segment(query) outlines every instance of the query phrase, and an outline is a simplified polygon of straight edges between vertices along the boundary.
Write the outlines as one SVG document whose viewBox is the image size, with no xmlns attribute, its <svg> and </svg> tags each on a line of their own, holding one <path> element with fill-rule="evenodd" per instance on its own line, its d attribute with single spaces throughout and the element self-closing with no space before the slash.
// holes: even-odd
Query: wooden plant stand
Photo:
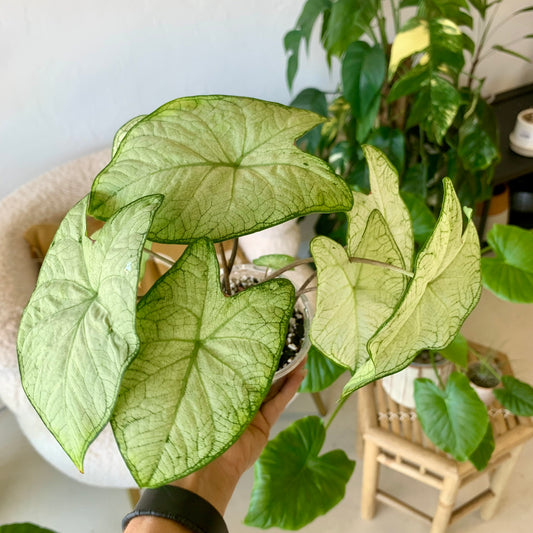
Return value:
<svg viewBox="0 0 533 533">
<path fill-rule="evenodd" d="M 482 519 L 488 520 L 493 516 L 514 467 L 525 442 L 533 436 L 533 425 L 530 418 L 516 417 L 504 409 L 496 401 L 488 408 L 495 439 L 495 450 L 486 469 L 479 473 L 469 462 L 460 463 L 434 446 L 423 433 L 415 411 L 400 406 L 388 397 L 381 384 L 379 380 L 359 390 L 358 413 L 360 429 L 364 442 L 363 473 L 361 512 L 363 519 L 372 519 L 375 513 L 377 501 L 390 505 L 431 523 L 431 533 L 443 533 L 449 524 L 480 507 Z M 437 489 L 439 493 L 438 505 L 433 517 L 378 488 L 380 464 Z M 488 472 L 490 487 L 460 507 L 454 508 L 459 488 Z M 512 374 L 507 355 L 497 351 L 496 360 L 504 374 Z M 471 347 L 481 353 L 488 353 L 488 348 L 470 342 Z"/>
</svg>

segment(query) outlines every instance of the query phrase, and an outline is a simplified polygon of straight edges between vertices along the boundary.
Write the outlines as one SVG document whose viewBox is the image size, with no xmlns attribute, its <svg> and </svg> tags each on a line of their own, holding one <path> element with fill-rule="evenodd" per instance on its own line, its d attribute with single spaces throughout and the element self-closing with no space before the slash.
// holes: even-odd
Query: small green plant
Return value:
<svg viewBox="0 0 533 533">
<path fill-rule="evenodd" d="M 223 295 L 214 243 L 234 239 L 313 212 L 344 212 L 348 225 L 346 247 L 323 235 L 311 242 L 312 259 L 317 271 L 317 304 L 309 335 L 313 345 L 311 365 L 324 360 L 334 374 L 338 366 L 352 373 L 337 408 L 359 387 L 406 367 L 421 349 L 441 349 L 450 343 L 480 296 L 480 249 L 475 226 L 462 209 L 450 180 L 444 179 L 442 209 L 431 235 L 416 254 L 410 214 L 400 195 L 398 173 L 380 150 L 364 145 L 372 194 L 355 192 L 322 160 L 299 150 L 294 143 L 324 120 L 312 112 L 243 97 L 209 96 L 177 99 L 127 124 L 116 134 L 111 162 L 95 177 L 91 192 L 65 215 L 42 266 L 36 288 L 22 316 L 18 339 L 19 364 L 24 391 L 47 427 L 81 471 L 86 449 L 109 421 L 123 458 L 139 486 L 155 487 L 193 472 L 219 456 L 240 436 L 259 408 L 268 391 L 281 354 L 296 295 L 291 282 L 275 277 L 230 297 Z M 257 482 L 246 522 L 257 526 L 301 527 L 340 501 L 354 466 L 341 449 L 320 455 L 325 432 L 338 410 L 324 423 L 317 416 L 300 420 L 273 441 L 256 467 Z M 183 255 L 137 304 L 137 287 L 146 241 L 188 244 Z M 279 504 L 277 485 L 291 481 L 297 505 Z M 105 220 L 103 228 L 89 237 L 86 233 L 86 214 Z M 272 452 L 278 445 L 285 450 L 281 457 Z"/>
</svg>

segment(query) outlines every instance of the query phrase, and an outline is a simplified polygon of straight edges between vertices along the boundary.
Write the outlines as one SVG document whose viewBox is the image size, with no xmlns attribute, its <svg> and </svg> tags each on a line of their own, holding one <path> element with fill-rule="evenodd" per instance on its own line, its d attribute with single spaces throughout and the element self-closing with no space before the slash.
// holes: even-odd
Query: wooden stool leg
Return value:
<svg viewBox="0 0 533 533">
<path fill-rule="evenodd" d="M 327 408 L 325 405 L 321 395 L 319 392 L 314 392 L 316 393 L 312 393 L 312 398 L 318 411 L 321 416 L 325 416 L 327 413 Z"/>
<path fill-rule="evenodd" d="M 448 475 L 444 478 L 443 487 L 439 496 L 439 501 L 435 515 L 432 522 L 431 533 L 443 533 L 446 529 L 449 523 L 453 510 L 460 484 L 460 480 L 458 475 Z"/>
<path fill-rule="evenodd" d="M 481 507 L 480 512 L 481 516 L 484 520 L 488 520 L 492 518 L 501 499 L 503 493 L 506 487 L 512 471 L 515 466 L 523 446 L 521 445 L 512 450 L 511 457 L 495 470 L 490 477 L 490 488 L 495 496 Z"/>
<path fill-rule="evenodd" d="M 373 518 L 375 514 L 376 502 L 376 495 L 379 471 L 379 465 L 377 458 L 379 451 L 379 447 L 373 442 L 369 440 L 365 440 L 364 445 L 363 474 L 361 504 L 361 517 L 368 520 Z"/>
</svg>

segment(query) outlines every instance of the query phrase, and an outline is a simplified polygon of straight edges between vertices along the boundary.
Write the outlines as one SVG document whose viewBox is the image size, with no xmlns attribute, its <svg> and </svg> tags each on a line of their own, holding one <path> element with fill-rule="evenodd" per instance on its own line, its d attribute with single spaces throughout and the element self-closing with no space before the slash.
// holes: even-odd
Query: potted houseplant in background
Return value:
<svg viewBox="0 0 533 533">
<path fill-rule="evenodd" d="M 293 506 L 275 499 L 276 484 L 284 478 L 260 477 L 246 521 L 261 526 L 301 527 L 340 501 L 354 465 L 340 449 L 319 457 L 326 428 L 348 397 L 360 386 L 406 367 L 421 349 L 440 349 L 449 344 L 480 297 L 480 247 L 469 213 L 464 214 L 450 180 L 445 179 L 441 213 L 430 237 L 416 255 L 410 215 L 399 193 L 397 172 L 379 149 L 364 147 L 372 194 L 354 193 L 322 160 L 300 151 L 293 142 L 322 121 L 315 113 L 248 98 L 209 96 L 184 98 L 169 102 L 149 115 L 133 119 L 116 134 L 111 162 L 96 176 L 91 192 L 66 214 L 43 263 L 37 285 L 22 317 L 18 341 L 19 366 L 25 391 L 45 424 L 80 470 L 89 445 L 109 421 L 124 460 L 139 486 L 158 486 L 196 470 L 220 455 L 237 439 L 257 411 L 269 389 L 282 349 L 295 298 L 294 286 L 286 279 L 273 278 L 227 298 L 220 288 L 220 270 L 213 243 L 239 237 L 312 212 L 345 212 L 348 222 L 346 248 L 326 236 L 316 237 L 310 246 L 317 273 L 317 303 L 309 337 L 316 351 L 352 373 L 339 405 L 326 425 L 317 417 L 306 417 L 278 436 L 259 465 L 266 472 L 275 447 L 288 438 L 300 477 Z M 137 288 L 146 238 L 155 242 L 188 244 L 186 251 L 137 304 Z M 89 237 L 86 232 L 87 213 L 105 221 L 102 229 Z M 284 468 L 284 456 L 277 458 L 272 468 Z M 327 476 L 327 485 L 312 482 Z"/>
</svg>

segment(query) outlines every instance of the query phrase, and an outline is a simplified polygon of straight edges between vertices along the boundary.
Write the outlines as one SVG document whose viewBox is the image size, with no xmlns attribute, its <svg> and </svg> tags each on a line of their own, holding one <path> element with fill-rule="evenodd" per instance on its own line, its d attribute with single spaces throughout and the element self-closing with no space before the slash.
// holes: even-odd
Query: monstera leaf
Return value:
<svg viewBox="0 0 533 533">
<path fill-rule="evenodd" d="M 464 234 L 461 207 L 450 180 L 446 178 L 444 182 L 444 195 L 442 211 L 433 233 L 416 259 L 414 274 L 405 293 L 393 313 L 370 340 L 367 347 L 371 357 L 355 373 L 343 392 L 345 396 L 362 386 L 374 380 L 405 368 L 421 349 L 439 349 L 448 345 L 456 335 L 462 324 L 478 302 L 481 288 L 480 277 L 480 250 L 476 230 L 472 221 L 468 221 Z"/>
<path fill-rule="evenodd" d="M 96 178 L 91 192 L 90 211 L 94 217 L 106 219 L 119 208 L 140 196 L 157 192 L 165 196 L 151 228 L 149 239 L 156 242 L 172 242 L 189 243 L 201 237 L 219 241 L 254 232 L 309 213 L 344 211 L 352 207 L 352 196 L 346 184 L 332 172 L 324 161 L 301 151 L 293 144 L 295 140 L 324 120 L 312 112 L 248 98 L 224 96 L 186 97 L 169 102 L 134 124 L 121 141 L 111 162 Z"/>
<path fill-rule="evenodd" d="M 466 461 L 480 445 L 486 434 L 489 421 L 486 407 L 469 384 L 468 377 L 458 372 L 453 372 L 447 381 L 445 390 L 441 390 L 434 382 L 426 378 L 415 379 L 415 398 L 417 414 L 423 429 L 432 442 L 459 461 Z M 481 460 L 477 463 L 482 466 Z"/>
<path fill-rule="evenodd" d="M 255 415 L 268 389 L 279 360 L 294 302 L 294 288 L 289 280 L 277 279 L 254 286 L 232 297 L 224 297 L 220 287 L 220 275 L 213 244 L 200 239 L 188 247 L 183 256 L 152 288 L 138 304 L 137 327 L 141 345 L 139 353 L 126 372 L 111 422 L 120 450 L 132 474 L 141 486 L 158 486 L 196 470 L 225 451 L 239 436 Z"/>
<path fill-rule="evenodd" d="M 313 416 L 298 420 L 270 441 L 254 466 L 254 485 L 248 513 L 245 519 L 247 525 L 263 528 L 277 527 L 290 530 L 300 529 L 319 516 L 327 512 L 343 499 L 346 485 L 350 478 L 356 463 L 350 460 L 342 450 L 334 450 L 319 456 L 325 439 L 325 429 L 320 418 Z"/>
<path fill-rule="evenodd" d="M 135 327 L 136 295 L 141 251 L 155 212 L 162 200 L 158 195 L 142 198 L 118 211 L 100 230 L 96 242 L 86 236 L 86 215 L 87 197 L 73 207 L 61 224 L 42 266 L 36 288 L 24 312 L 20 326 L 17 346 L 23 386 L 28 397 L 46 425 L 81 471 L 87 448 L 108 421 L 117 397 L 121 376 L 138 350 L 138 340 Z"/>
</svg>

